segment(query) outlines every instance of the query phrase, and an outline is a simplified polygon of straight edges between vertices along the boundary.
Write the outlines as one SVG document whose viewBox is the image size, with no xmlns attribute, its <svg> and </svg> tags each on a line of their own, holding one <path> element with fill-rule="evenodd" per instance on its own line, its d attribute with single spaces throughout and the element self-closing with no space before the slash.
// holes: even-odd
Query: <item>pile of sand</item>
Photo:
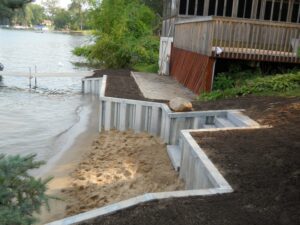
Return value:
<svg viewBox="0 0 300 225">
<path fill-rule="evenodd" d="M 130 131 L 125 132 L 112 131 L 101 133 L 98 139 L 94 141 L 92 148 L 87 153 L 79 164 L 75 171 L 71 173 L 71 187 L 63 190 L 67 203 L 66 211 L 67 215 L 72 215 L 83 212 L 109 204 L 128 199 L 145 193 L 154 192 L 171 191 L 183 189 L 183 183 L 179 180 L 178 175 L 172 167 L 166 151 L 166 146 L 159 139 L 144 133 L 140 134 L 136 134 Z"/>
</svg>

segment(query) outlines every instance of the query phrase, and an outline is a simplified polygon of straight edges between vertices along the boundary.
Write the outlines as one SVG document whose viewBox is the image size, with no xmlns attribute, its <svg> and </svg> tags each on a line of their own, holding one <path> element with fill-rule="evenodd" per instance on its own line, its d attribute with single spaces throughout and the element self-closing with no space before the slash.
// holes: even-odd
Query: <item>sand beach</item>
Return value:
<svg viewBox="0 0 300 225">
<path fill-rule="evenodd" d="M 40 219 L 41 224 L 49 222 L 97 208 L 113 203 L 147 193 L 179 190 L 184 188 L 183 182 L 179 180 L 178 175 L 172 167 L 166 151 L 166 145 L 159 139 L 148 134 L 144 133 L 136 134 L 132 131 L 121 132 L 115 131 L 103 132 L 99 134 L 91 133 L 90 132 L 82 134 L 72 148 L 67 152 L 62 160 L 49 175 L 55 177 L 50 183 L 48 193 L 63 200 L 52 200 L 50 203 L 51 211 L 44 210 Z"/>
</svg>

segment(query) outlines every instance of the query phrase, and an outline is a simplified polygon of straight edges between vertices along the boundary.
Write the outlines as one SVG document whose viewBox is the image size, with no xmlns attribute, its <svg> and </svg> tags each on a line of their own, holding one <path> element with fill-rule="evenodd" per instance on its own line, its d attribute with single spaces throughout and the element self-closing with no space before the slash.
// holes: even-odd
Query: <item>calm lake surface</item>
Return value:
<svg viewBox="0 0 300 225">
<path fill-rule="evenodd" d="M 13 77 L 4 77 L 0 83 L 0 153 L 9 154 L 23 154 L 36 153 L 39 159 L 48 161 L 61 151 L 65 147 L 69 147 L 73 137 L 77 135 L 84 129 L 85 124 L 84 122 L 89 115 L 91 106 L 87 97 L 81 95 L 81 78 L 38 78 L 38 89 L 29 91 L 27 78 Z M 79 70 L 88 70 L 84 68 L 77 68 L 71 62 L 82 62 L 82 59 L 72 55 L 71 51 L 74 47 L 79 46 L 89 41 L 89 37 L 49 33 L 38 33 L 26 31 L 18 31 L 4 30 L 0 29 L 0 61 L 5 67 L 5 71 L 27 72 L 29 67 L 37 66 L 38 72 L 75 72 Z"/>
</svg>

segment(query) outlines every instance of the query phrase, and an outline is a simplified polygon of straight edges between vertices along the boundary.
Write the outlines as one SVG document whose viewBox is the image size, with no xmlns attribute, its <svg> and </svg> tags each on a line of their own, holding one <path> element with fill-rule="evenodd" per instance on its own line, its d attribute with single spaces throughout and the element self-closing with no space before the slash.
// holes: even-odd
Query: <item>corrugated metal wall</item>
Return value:
<svg viewBox="0 0 300 225">
<path fill-rule="evenodd" d="M 170 73 L 172 77 L 195 93 L 198 94 L 205 92 L 209 92 L 211 90 L 212 80 L 213 67 L 215 59 L 213 58 L 196 53 L 177 48 L 172 46 L 170 66 Z"/>
</svg>

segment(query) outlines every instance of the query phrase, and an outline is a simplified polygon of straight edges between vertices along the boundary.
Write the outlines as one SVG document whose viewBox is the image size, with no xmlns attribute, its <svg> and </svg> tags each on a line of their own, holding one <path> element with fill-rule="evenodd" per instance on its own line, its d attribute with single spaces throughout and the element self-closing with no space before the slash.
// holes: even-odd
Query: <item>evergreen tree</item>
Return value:
<svg viewBox="0 0 300 225">
<path fill-rule="evenodd" d="M 10 156 L 0 155 L 0 225 L 29 225 L 34 223 L 35 221 L 33 214 L 40 212 L 40 207 L 44 204 L 48 205 L 48 201 L 49 197 L 45 193 L 47 189 L 46 185 L 51 179 L 47 179 L 43 180 L 32 177 L 29 173 L 30 170 L 39 168 L 45 162 L 39 161 L 35 161 L 35 155 L 29 155 L 24 157 L 20 156 Z"/>
</svg>

